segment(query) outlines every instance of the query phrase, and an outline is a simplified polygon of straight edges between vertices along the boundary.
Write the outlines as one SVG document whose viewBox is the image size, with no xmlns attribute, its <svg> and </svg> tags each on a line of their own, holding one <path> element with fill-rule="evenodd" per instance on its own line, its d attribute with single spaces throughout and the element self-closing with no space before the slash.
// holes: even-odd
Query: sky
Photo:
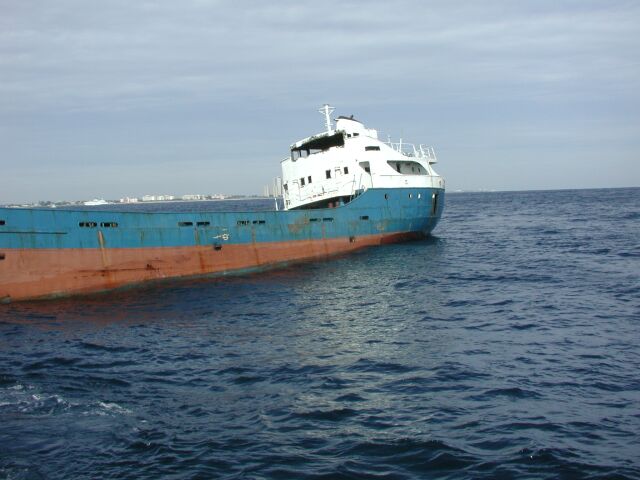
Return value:
<svg viewBox="0 0 640 480">
<path fill-rule="evenodd" d="M 517 190 L 640 186 L 640 1 L 427 1 L 281 0 L 274 2 L 251 0 L 182 0 L 89 2 L 85 0 L 0 0 L 0 203 L 72 200 L 160 194 L 258 194 L 280 171 L 280 163 L 293 142 L 324 130 L 324 120 L 316 110 L 326 102 L 337 108 L 334 115 L 352 115 L 386 138 L 433 145 L 438 156 L 437 171 L 445 177 L 448 190 Z"/>
</svg>

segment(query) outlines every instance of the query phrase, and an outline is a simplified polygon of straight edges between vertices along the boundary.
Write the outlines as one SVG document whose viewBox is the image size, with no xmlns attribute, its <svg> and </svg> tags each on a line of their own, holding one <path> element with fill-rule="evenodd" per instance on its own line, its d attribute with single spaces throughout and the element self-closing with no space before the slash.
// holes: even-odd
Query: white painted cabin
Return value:
<svg viewBox="0 0 640 480">
<path fill-rule="evenodd" d="M 285 209 L 316 208 L 335 207 L 347 203 L 369 188 L 410 188 L 423 187 L 444 188 L 444 180 L 432 168 L 437 161 L 433 148 L 404 143 L 381 142 L 376 130 L 367 128 L 352 117 L 337 117 L 334 130 L 330 119 L 331 107 L 326 105 L 319 111 L 326 116 L 327 131 L 301 140 L 291 145 L 291 156 L 281 161 L 284 203 Z"/>
</svg>

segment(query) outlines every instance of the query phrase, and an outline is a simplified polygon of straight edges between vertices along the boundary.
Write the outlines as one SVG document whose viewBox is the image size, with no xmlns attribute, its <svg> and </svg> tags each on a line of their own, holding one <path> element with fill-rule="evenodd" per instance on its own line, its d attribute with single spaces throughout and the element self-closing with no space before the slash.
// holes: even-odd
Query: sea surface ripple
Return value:
<svg viewBox="0 0 640 480">
<path fill-rule="evenodd" d="M 253 275 L 176 282 L 81 298 L 0 306 L 0 479 L 126 478 L 149 479 L 219 478 L 276 479 L 560 478 L 621 479 L 640 478 L 640 189 L 448 194 L 444 218 L 431 239 L 373 248 L 350 255 Z"/>
</svg>

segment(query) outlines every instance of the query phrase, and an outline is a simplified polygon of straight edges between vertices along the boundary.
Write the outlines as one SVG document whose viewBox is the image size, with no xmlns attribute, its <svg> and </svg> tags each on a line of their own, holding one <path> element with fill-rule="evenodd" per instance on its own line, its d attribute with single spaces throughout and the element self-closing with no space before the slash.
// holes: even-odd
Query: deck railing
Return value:
<svg viewBox="0 0 640 480">
<path fill-rule="evenodd" d="M 432 164 L 438 161 L 433 147 L 422 144 L 416 146 L 415 144 L 400 142 L 396 143 L 389 141 L 390 142 L 384 142 L 397 152 L 409 157 L 413 157 L 423 159 L 428 159 Z"/>
</svg>

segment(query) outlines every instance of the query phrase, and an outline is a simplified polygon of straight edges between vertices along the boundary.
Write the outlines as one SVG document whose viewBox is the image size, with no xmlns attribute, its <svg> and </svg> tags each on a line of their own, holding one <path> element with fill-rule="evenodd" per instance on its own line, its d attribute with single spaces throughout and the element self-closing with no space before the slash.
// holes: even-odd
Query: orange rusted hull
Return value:
<svg viewBox="0 0 640 480">
<path fill-rule="evenodd" d="M 177 277 L 187 277 L 248 271 L 271 268 L 284 264 L 325 257 L 355 250 L 364 247 L 422 237 L 421 232 L 394 233 L 345 238 L 321 239 L 249 244 L 228 244 L 218 250 L 211 246 L 164 247 L 150 248 L 62 249 L 22 249 L 4 250 L 7 254 L 2 266 L 4 274 L 0 283 L 0 300 L 5 302 L 28 299 L 45 298 L 107 290 L 148 281 Z"/>
</svg>

